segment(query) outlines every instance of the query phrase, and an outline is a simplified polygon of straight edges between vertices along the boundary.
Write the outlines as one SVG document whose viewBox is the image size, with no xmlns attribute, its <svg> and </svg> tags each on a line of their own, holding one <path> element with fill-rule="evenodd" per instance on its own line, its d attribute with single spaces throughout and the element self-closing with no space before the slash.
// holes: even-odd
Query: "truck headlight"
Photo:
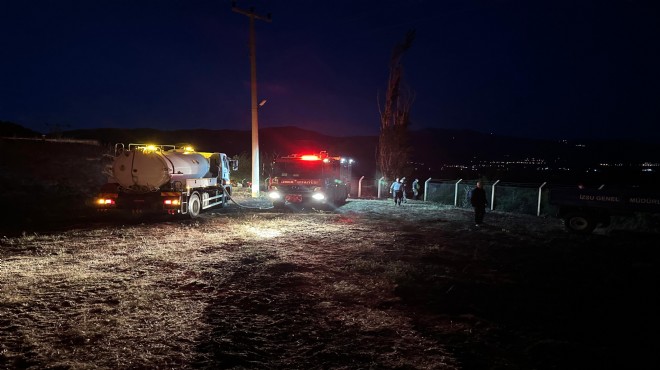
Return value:
<svg viewBox="0 0 660 370">
<path fill-rule="evenodd" d="M 281 194 L 279 192 L 275 191 L 270 191 L 268 195 L 270 199 L 276 200 L 281 198 Z"/>
<path fill-rule="evenodd" d="M 325 195 L 322 193 L 314 193 L 312 197 L 313 199 L 318 200 L 323 200 L 325 199 Z"/>
</svg>

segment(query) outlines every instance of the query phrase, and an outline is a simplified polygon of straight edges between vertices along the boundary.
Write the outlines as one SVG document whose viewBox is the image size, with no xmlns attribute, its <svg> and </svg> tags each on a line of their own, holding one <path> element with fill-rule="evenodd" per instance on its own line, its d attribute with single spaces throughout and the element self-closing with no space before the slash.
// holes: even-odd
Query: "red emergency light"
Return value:
<svg viewBox="0 0 660 370">
<path fill-rule="evenodd" d="M 320 160 L 320 157 L 316 155 L 302 155 L 301 158 L 301 160 L 309 161 L 313 161 Z"/>
</svg>

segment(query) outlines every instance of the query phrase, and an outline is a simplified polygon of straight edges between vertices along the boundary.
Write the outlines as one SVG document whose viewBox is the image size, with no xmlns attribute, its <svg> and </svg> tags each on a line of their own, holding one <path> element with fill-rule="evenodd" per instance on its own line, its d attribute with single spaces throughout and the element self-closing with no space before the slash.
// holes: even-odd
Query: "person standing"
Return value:
<svg viewBox="0 0 660 370">
<path fill-rule="evenodd" d="M 413 199 L 418 200 L 419 198 L 419 193 L 420 187 L 418 178 L 415 178 L 415 179 L 412 184 L 413 198 Z"/>
<path fill-rule="evenodd" d="M 389 193 L 393 195 L 393 198 L 395 194 L 394 193 L 394 188 L 395 184 L 399 182 L 399 178 L 396 178 L 392 184 L 391 184 L 389 189 Z"/>
<path fill-rule="evenodd" d="M 470 200 L 472 205 L 474 209 L 475 220 L 475 224 L 478 228 L 483 222 L 485 214 L 485 210 L 488 203 L 487 201 L 486 194 L 481 181 L 477 181 L 476 186 L 472 191 Z"/>
<path fill-rule="evenodd" d="M 399 178 L 395 178 L 397 179 L 391 184 L 390 188 L 390 192 L 393 196 L 395 206 L 396 205 L 400 205 L 402 196 L 402 183 L 401 183 Z"/>
<path fill-rule="evenodd" d="M 401 187 L 403 203 L 407 203 L 407 198 L 408 200 L 407 194 L 408 196 L 406 189 L 407 184 L 406 177 L 402 177 L 400 181 L 401 183 Z"/>
</svg>

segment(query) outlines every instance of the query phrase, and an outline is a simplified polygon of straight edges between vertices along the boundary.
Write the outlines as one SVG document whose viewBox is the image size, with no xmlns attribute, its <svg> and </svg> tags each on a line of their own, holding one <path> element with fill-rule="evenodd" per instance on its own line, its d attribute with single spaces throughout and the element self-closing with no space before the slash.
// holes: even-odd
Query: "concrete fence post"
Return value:
<svg viewBox="0 0 660 370">
<path fill-rule="evenodd" d="M 378 181 L 378 187 L 377 196 L 380 200 L 381 196 L 381 185 L 385 177 L 381 177 Z"/>
<path fill-rule="evenodd" d="M 547 183 L 548 182 L 543 182 L 539 188 L 538 193 L 537 216 L 540 216 L 541 212 L 541 203 L 542 193 L 542 189 Z"/>
<path fill-rule="evenodd" d="M 458 202 L 458 189 L 459 183 L 463 180 L 461 179 L 460 179 L 456 182 L 455 187 L 455 193 L 454 206 L 457 206 Z"/>
<path fill-rule="evenodd" d="M 359 179 L 358 186 L 358 191 L 357 198 L 361 198 L 362 188 L 362 182 L 365 176 L 363 176 Z"/>
<path fill-rule="evenodd" d="M 490 207 L 491 211 L 494 210 L 495 196 L 495 187 L 500 181 L 501 180 L 497 180 L 492 186 L 491 199 Z"/>
<path fill-rule="evenodd" d="M 429 182 L 433 179 L 430 176 L 424 183 L 424 201 L 427 201 L 428 187 Z"/>
</svg>

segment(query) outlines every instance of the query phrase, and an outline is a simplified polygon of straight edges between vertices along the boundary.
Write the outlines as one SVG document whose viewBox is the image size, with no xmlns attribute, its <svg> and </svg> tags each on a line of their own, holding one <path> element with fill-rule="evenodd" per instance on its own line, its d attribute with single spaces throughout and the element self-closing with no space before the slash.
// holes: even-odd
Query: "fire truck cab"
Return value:
<svg viewBox="0 0 660 370">
<path fill-rule="evenodd" d="M 276 158 L 272 163 L 269 181 L 268 194 L 273 203 L 273 207 L 281 207 L 287 204 L 314 205 L 340 205 L 346 202 L 349 194 L 350 171 L 352 160 L 339 157 L 330 157 L 327 152 L 323 151 L 317 154 L 293 154 L 288 156 Z"/>
</svg>

